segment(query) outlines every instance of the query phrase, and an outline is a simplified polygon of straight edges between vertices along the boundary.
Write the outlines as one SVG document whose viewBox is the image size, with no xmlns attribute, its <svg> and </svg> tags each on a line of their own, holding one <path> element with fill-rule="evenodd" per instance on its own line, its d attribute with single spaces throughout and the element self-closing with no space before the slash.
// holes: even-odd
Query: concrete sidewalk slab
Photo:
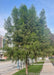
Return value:
<svg viewBox="0 0 54 75">
<path fill-rule="evenodd" d="M 54 67 L 52 63 L 48 60 L 47 59 L 43 65 L 42 71 L 41 71 L 40 75 L 54 75 Z"/>
</svg>

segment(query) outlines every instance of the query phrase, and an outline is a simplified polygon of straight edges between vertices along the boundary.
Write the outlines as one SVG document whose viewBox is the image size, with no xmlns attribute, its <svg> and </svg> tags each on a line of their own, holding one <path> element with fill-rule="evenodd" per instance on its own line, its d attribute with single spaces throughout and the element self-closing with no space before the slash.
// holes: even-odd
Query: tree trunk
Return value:
<svg viewBox="0 0 54 75">
<path fill-rule="evenodd" d="M 27 57 L 26 60 L 26 75 L 28 75 L 28 68 Z"/>
<path fill-rule="evenodd" d="M 37 63 L 37 56 L 35 56 L 35 63 Z"/>
</svg>

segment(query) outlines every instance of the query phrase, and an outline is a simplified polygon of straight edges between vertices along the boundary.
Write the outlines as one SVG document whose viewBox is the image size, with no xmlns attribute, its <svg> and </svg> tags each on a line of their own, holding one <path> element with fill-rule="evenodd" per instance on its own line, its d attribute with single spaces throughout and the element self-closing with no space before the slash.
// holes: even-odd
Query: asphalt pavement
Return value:
<svg viewBox="0 0 54 75">
<path fill-rule="evenodd" d="M 0 75 L 11 75 L 16 72 L 18 71 L 17 68 L 17 64 L 14 63 L 16 62 L 8 61 L 6 62 L 0 62 Z"/>
</svg>

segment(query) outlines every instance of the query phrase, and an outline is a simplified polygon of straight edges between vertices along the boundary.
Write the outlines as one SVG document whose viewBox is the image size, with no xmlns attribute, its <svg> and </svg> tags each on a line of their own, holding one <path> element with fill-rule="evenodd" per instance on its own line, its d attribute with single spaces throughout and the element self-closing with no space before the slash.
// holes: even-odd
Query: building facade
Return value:
<svg viewBox="0 0 54 75">
<path fill-rule="evenodd" d="M 4 37 L 0 35 L 0 48 L 2 48 L 6 45 L 5 44 L 6 41 Z"/>
<path fill-rule="evenodd" d="M 3 48 L 3 36 L 0 35 L 0 48 Z"/>
<path fill-rule="evenodd" d="M 1 49 L 3 48 L 5 44 L 5 40 L 3 36 L 0 35 L 0 60 L 3 59 L 4 59 L 4 55 L 5 51 Z"/>
</svg>

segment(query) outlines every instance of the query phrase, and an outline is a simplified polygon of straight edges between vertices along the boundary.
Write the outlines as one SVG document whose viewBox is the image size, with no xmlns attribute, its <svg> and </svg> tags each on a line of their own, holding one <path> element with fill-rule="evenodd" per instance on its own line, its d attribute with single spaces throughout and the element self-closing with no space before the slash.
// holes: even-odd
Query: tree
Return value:
<svg viewBox="0 0 54 75">
<path fill-rule="evenodd" d="M 13 33 L 13 41 L 16 47 L 19 47 L 20 46 L 22 54 L 24 52 L 23 56 L 25 56 L 25 61 L 26 59 L 25 63 L 26 61 L 26 74 L 28 74 L 28 68 L 27 64 L 28 54 L 27 43 L 28 37 L 27 33 L 28 34 L 27 21 L 27 15 L 28 11 L 27 13 L 27 7 L 24 5 L 22 5 L 19 10 L 19 13 L 20 17 L 18 22 L 17 23 L 15 18 L 15 22 L 14 19 L 14 17 L 13 18 L 12 16 L 14 23 L 16 22 L 17 24 L 18 25 L 14 27 L 15 31 Z M 13 17 L 14 15 L 13 15 L 14 11 L 12 11 L 12 12 Z M 15 14 L 16 14 L 16 13 L 15 12 Z M 17 12 L 17 14 L 18 14 L 18 13 Z M 15 16 L 15 17 L 16 17 L 17 16 Z M 18 29 L 17 30 L 17 28 L 18 28 Z M 18 52 L 19 52 L 19 51 L 18 50 Z M 20 55 L 19 54 L 19 56 L 20 56 Z M 22 56 L 22 55 L 21 54 L 21 56 Z"/>
<path fill-rule="evenodd" d="M 37 61 L 37 57 L 41 56 L 41 50 L 40 46 L 41 48 L 41 44 L 38 40 L 36 41 L 31 45 L 31 49 L 32 51 L 30 52 L 33 52 L 33 58 L 35 58 L 35 64 Z"/>
<path fill-rule="evenodd" d="M 19 23 L 18 25 L 19 19 L 19 12 L 17 8 L 15 7 L 14 7 L 11 14 L 12 16 L 13 22 L 13 26 L 15 29 L 13 30 L 18 30 L 18 27 Z"/>
<path fill-rule="evenodd" d="M 21 55 L 23 58 L 24 60 L 25 58 L 26 68 L 26 74 L 28 74 L 28 59 L 30 55 L 31 51 L 30 46 L 32 43 L 32 42 L 36 41 L 36 32 L 35 34 L 36 28 L 36 16 L 35 12 L 36 12 L 34 7 L 32 6 L 30 10 L 29 8 L 29 13 L 27 7 L 24 5 L 22 5 L 19 10 L 19 14 L 20 18 L 19 16 L 19 21 L 15 23 L 19 24 L 16 26 L 14 26 L 15 31 L 13 33 L 13 41 L 15 45 L 15 46 L 19 47 L 20 45 L 21 51 L 23 54 L 24 52 L 23 56 Z M 12 17 L 13 19 L 14 22 L 14 17 Z M 14 11 L 11 12 L 14 13 Z M 12 16 L 14 16 L 13 13 Z M 16 14 L 16 13 L 15 12 L 15 14 Z M 31 17 L 32 17 L 32 18 L 31 19 Z M 17 30 L 17 28 L 18 28 L 18 29 Z M 18 52 L 19 52 L 19 51 L 18 50 Z"/>
<path fill-rule="evenodd" d="M 11 38 L 12 34 L 11 36 L 12 32 L 12 28 L 13 29 L 11 21 L 11 17 L 10 16 L 6 19 L 8 20 L 5 20 L 4 27 L 7 32 L 5 35 L 5 38 L 8 40 L 6 40 L 8 44 L 11 43 Z"/>
<path fill-rule="evenodd" d="M 46 48 L 48 52 L 50 50 L 47 48 L 50 48 L 50 41 L 51 33 L 46 24 L 46 20 L 45 11 L 43 8 L 40 14 L 39 23 L 39 33 L 38 31 L 39 40 L 42 44 L 41 49 L 42 52 L 45 52 Z M 47 57 L 47 52 L 46 55 Z"/>
<path fill-rule="evenodd" d="M 49 42 L 50 38 L 50 31 L 46 25 L 46 20 L 44 8 L 41 12 L 40 15 L 40 17 L 38 17 L 34 6 L 32 4 L 31 8 L 28 9 L 26 5 L 21 5 L 21 7 L 19 9 L 15 7 L 13 8 L 11 16 L 11 20 L 10 18 L 5 21 L 5 28 L 7 31 L 7 35 L 10 35 L 6 38 L 10 37 L 10 38 L 13 43 L 13 47 L 12 48 L 8 47 L 7 52 L 8 54 L 9 52 L 9 56 L 10 55 L 12 60 L 14 60 L 18 61 L 19 59 L 24 60 L 25 60 L 26 66 L 26 74 L 28 74 L 28 58 L 35 58 L 36 60 L 37 56 L 38 56 L 42 55 L 43 57 L 43 51 L 45 54 L 48 53 L 50 44 L 50 40 Z M 10 39 L 9 42 L 10 44 Z M 12 25 L 11 23 L 12 21 Z M 11 54 L 12 52 L 12 56 Z"/>
</svg>

